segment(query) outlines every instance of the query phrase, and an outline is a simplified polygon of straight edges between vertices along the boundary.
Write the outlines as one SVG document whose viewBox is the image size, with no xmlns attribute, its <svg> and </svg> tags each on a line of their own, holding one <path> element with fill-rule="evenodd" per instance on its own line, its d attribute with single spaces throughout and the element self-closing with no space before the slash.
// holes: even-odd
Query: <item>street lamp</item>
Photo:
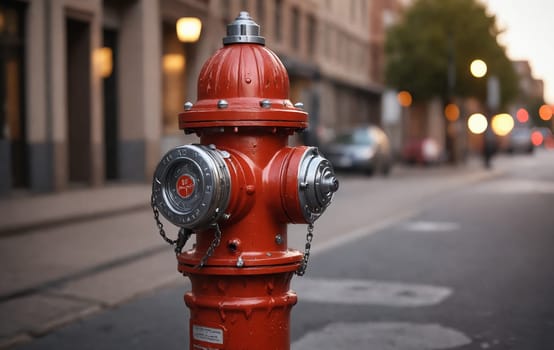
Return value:
<svg viewBox="0 0 554 350">
<path fill-rule="evenodd" d="M 470 67 L 470 71 L 472 75 L 473 76 L 477 78 L 481 78 L 485 76 L 487 72 L 487 66 L 485 62 L 480 59 L 476 59 L 471 62 Z"/>
<path fill-rule="evenodd" d="M 188 43 L 192 43 L 197 42 L 199 38 L 201 33 L 202 23 L 200 19 L 195 17 L 183 17 L 177 20 L 176 29 L 178 37 L 181 42 Z"/>
<path fill-rule="evenodd" d="M 483 150 L 484 164 L 486 168 L 490 168 L 490 161 L 494 151 L 494 135 L 490 132 L 491 128 L 487 127 L 492 123 L 489 123 L 490 115 L 494 115 L 498 109 L 500 104 L 500 88 L 499 79 L 494 75 L 489 74 L 486 79 L 487 87 L 486 93 L 487 97 L 486 100 L 488 109 L 487 114 L 487 126 L 484 132 L 484 141 Z M 480 59 L 474 59 L 470 65 L 470 73 L 476 78 L 481 78 L 486 76 L 488 69 L 486 63 Z"/>
<path fill-rule="evenodd" d="M 397 99 L 399 103 L 402 107 L 409 107 L 412 103 L 412 98 L 411 94 L 407 91 L 400 91 L 397 95 Z"/>
<path fill-rule="evenodd" d="M 467 123 L 468 125 L 468 129 L 474 134 L 480 134 L 484 133 L 488 126 L 488 122 L 486 117 L 483 114 L 479 113 L 474 113 L 469 117 Z"/>
<path fill-rule="evenodd" d="M 402 108 L 401 122 L 402 142 L 402 146 L 406 145 L 408 139 L 409 117 L 409 108 L 413 101 L 412 96 L 409 91 L 402 90 L 397 95 L 397 100 L 399 104 Z"/>
<path fill-rule="evenodd" d="M 514 119 L 510 114 L 506 113 L 502 113 L 496 115 L 492 118 L 491 123 L 492 130 L 496 135 L 501 136 L 506 136 L 511 132 L 514 127 Z"/>
<path fill-rule="evenodd" d="M 102 47 L 94 50 L 93 55 L 93 62 L 96 67 L 96 70 L 101 78 L 108 78 L 112 74 L 113 68 L 113 52 L 111 48 L 107 47 Z"/>
<path fill-rule="evenodd" d="M 553 107 L 546 104 L 544 104 L 540 106 L 539 111 L 539 116 L 542 120 L 547 121 L 548 121 L 553 118 L 554 112 L 554 108 L 551 108 Z"/>
</svg>

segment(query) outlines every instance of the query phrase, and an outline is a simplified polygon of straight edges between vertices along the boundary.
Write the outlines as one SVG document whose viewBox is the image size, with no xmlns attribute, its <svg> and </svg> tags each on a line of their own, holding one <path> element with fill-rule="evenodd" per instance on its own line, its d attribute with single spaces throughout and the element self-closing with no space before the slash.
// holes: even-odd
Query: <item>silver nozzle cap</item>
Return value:
<svg viewBox="0 0 554 350">
<path fill-rule="evenodd" d="M 253 21 L 248 12 L 244 11 L 241 11 L 236 19 L 231 23 L 227 25 L 227 36 L 223 38 L 223 43 L 224 45 L 240 43 L 253 43 L 258 44 L 265 45 L 265 38 L 259 35 L 260 33 L 260 27 L 257 23 Z"/>
</svg>

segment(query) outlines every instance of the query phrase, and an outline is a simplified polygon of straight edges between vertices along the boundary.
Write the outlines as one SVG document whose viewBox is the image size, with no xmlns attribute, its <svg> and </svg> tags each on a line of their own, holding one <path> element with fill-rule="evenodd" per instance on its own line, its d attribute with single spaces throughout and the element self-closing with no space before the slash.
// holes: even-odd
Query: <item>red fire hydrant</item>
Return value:
<svg viewBox="0 0 554 350">
<path fill-rule="evenodd" d="M 178 270 L 191 279 L 192 290 L 185 295 L 185 303 L 191 309 L 190 328 L 190 349 L 290 349 L 290 310 L 297 300 L 296 294 L 289 289 L 293 274 L 303 275 L 308 260 L 314 222 L 329 204 L 339 185 L 331 165 L 313 146 L 287 147 L 288 136 L 307 127 L 307 116 L 300 104 L 294 105 L 288 100 L 289 82 L 286 70 L 278 57 L 264 46 L 266 40 L 259 35 L 259 27 L 246 12 L 241 12 L 234 22 L 228 25 L 224 45 L 203 65 L 198 82 L 198 100 L 196 104 L 186 103 L 179 117 L 179 126 L 187 133 L 196 133 L 200 138 L 200 144 L 184 145 L 173 149 L 164 156 L 156 169 L 153 184 L 152 205 L 162 237 L 176 245 Z M 306 249 L 304 253 L 287 247 L 287 223 L 308 223 Z M 159 213 L 180 228 L 178 240 L 169 240 L 158 217 Z M 183 245 L 194 232 L 197 242 L 190 250 L 181 252 Z"/>
</svg>

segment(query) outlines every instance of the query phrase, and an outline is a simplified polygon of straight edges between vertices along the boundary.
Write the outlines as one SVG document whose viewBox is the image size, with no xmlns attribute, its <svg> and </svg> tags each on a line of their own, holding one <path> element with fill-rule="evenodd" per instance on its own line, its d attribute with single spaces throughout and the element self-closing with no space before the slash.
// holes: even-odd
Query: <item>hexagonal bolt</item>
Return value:
<svg viewBox="0 0 554 350">
<path fill-rule="evenodd" d="M 240 267 L 239 268 L 244 266 L 244 259 L 243 261 L 242 256 L 239 256 L 236 262 L 236 267 Z"/>
<path fill-rule="evenodd" d="M 267 99 L 263 99 L 265 100 L 260 101 L 260 106 L 263 108 L 271 108 L 271 102 Z"/>
<path fill-rule="evenodd" d="M 191 110 L 193 106 L 193 103 L 189 101 L 188 101 L 184 103 L 184 110 L 187 111 Z"/>
<path fill-rule="evenodd" d="M 304 104 L 302 102 L 298 102 L 294 104 L 294 108 L 295 107 L 299 109 L 303 109 L 304 108 Z"/>
<path fill-rule="evenodd" d="M 226 100 L 222 99 L 217 102 L 217 107 L 221 109 L 227 108 L 229 104 L 228 103 Z"/>
</svg>

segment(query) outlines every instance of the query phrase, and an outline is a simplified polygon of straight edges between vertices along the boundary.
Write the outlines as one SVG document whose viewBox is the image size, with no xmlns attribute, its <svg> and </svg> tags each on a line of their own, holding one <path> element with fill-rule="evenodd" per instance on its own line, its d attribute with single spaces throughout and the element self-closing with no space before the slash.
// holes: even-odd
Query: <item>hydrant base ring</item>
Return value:
<svg viewBox="0 0 554 350">
<path fill-rule="evenodd" d="M 235 266 L 239 255 L 227 258 L 215 257 L 211 257 L 208 262 L 210 264 L 200 269 L 197 268 L 198 264 L 200 258 L 196 252 L 192 251 L 183 252 L 177 256 L 179 267 L 179 271 L 186 272 L 227 275 L 240 273 L 241 274 L 279 273 L 282 272 L 295 271 L 300 265 L 304 254 L 299 251 L 295 250 L 290 250 L 283 252 L 278 251 L 270 253 L 270 257 L 266 254 L 252 252 L 244 253 L 240 255 L 244 265 L 240 267 Z"/>
</svg>

